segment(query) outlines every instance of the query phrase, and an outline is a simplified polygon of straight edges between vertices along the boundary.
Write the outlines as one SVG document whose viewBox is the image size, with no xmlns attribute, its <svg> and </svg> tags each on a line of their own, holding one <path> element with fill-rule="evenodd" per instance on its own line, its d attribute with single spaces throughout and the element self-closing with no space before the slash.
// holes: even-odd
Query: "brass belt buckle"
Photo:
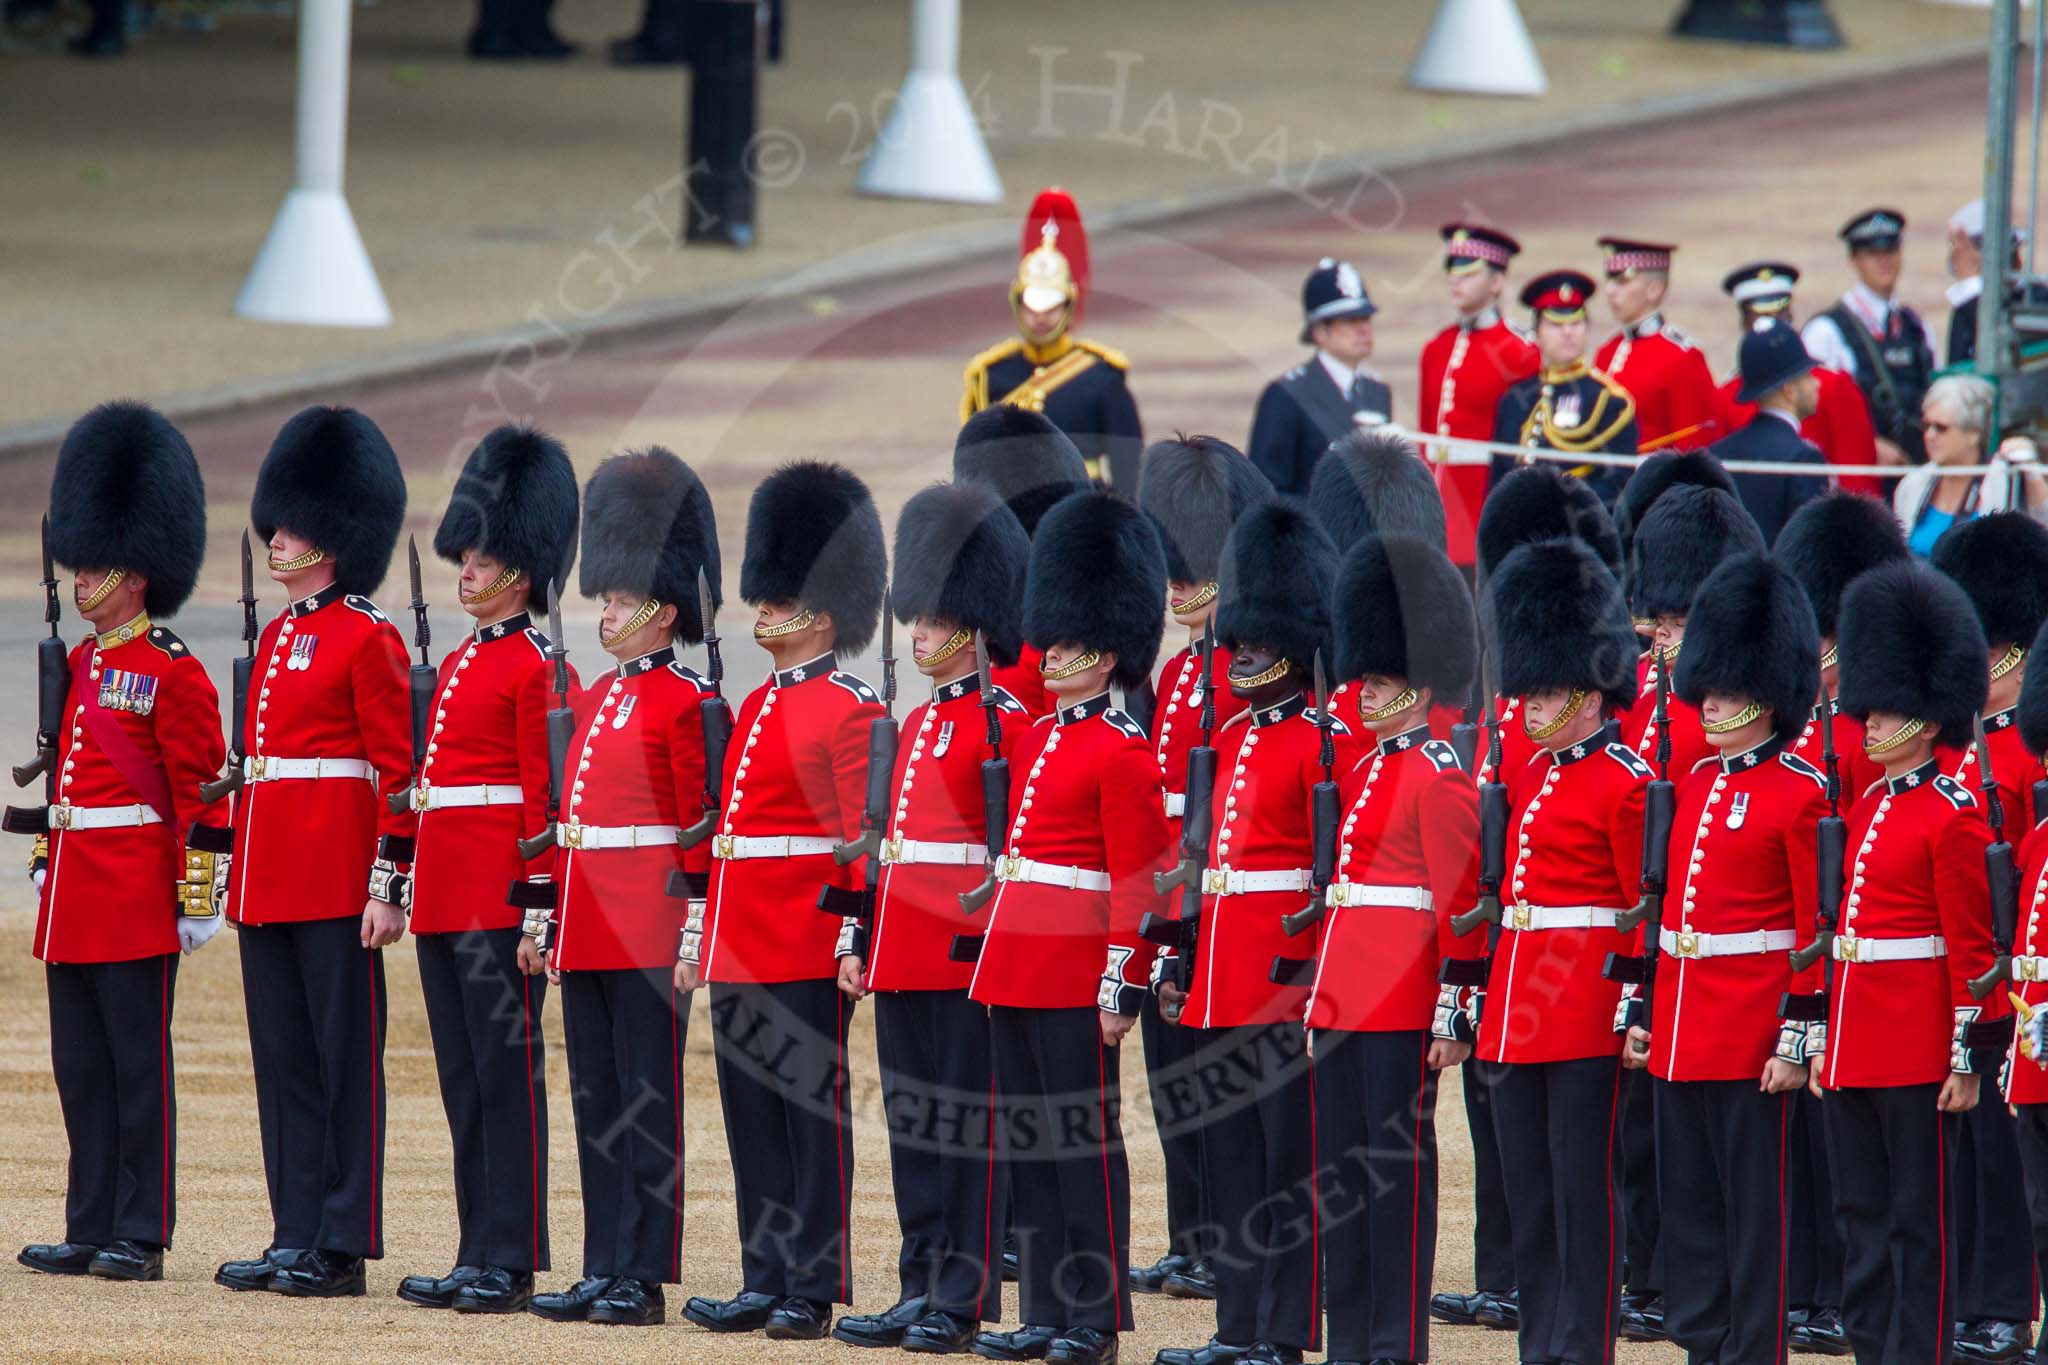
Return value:
<svg viewBox="0 0 2048 1365">
<path fill-rule="evenodd" d="M 423 813 L 429 811 L 431 803 L 428 784 L 423 781 L 415 785 L 413 796 L 413 807 L 416 812 Z"/>
<path fill-rule="evenodd" d="M 1019 879 L 1024 861 L 1019 855 L 1004 855 L 997 863 L 997 875 L 999 880 L 1008 881 Z"/>
<path fill-rule="evenodd" d="M 1838 933 L 1834 941 L 1837 960 L 1854 963 L 1859 961 L 1859 941 L 1852 932 Z"/>
<path fill-rule="evenodd" d="M 734 858 L 737 837 L 729 834 L 719 834 L 714 837 L 713 857 L 720 859 L 727 860 Z"/>
<path fill-rule="evenodd" d="M 570 849 L 579 850 L 583 848 L 583 837 L 584 827 L 574 821 L 559 827 L 563 846 Z"/>
<path fill-rule="evenodd" d="M 71 828 L 74 808 L 69 802 L 61 802 L 50 806 L 49 823 L 52 828 L 67 830 Z"/>
<path fill-rule="evenodd" d="M 1206 894 L 1226 895 L 1228 884 L 1228 870 L 1211 868 L 1205 870 L 1203 890 Z"/>
<path fill-rule="evenodd" d="M 895 836 L 884 842 L 882 853 L 882 862 L 887 863 L 901 863 L 903 859 L 904 840 L 902 836 Z"/>
<path fill-rule="evenodd" d="M 2038 982 L 2040 978 L 2040 965 L 2041 959 L 2037 956 L 2024 956 L 2016 960 L 2019 966 L 2018 979 L 2023 982 Z"/>
<path fill-rule="evenodd" d="M 1700 956 L 1700 939 L 1698 933 L 1682 932 L 1676 935 L 1675 948 L 1675 955 L 1682 958 L 1694 958 Z"/>
<path fill-rule="evenodd" d="M 1521 932 L 1529 929 L 1532 919 L 1531 908 L 1525 903 L 1516 903 L 1510 913 L 1510 927 Z"/>
<path fill-rule="evenodd" d="M 256 755 L 249 758 L 249 779 L 259 781 L 264 780 L 267 761 L 266 756 Z"/>
</svg>

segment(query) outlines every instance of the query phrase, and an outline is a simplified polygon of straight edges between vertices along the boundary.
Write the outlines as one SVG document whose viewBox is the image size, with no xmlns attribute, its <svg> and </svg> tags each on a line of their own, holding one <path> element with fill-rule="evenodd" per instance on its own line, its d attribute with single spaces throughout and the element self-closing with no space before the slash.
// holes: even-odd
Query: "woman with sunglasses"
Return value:
<svg viewBox="0 0 2048 1365">
<path fill-rule="evenodd" d="M 1893 505 L 1916 557 L 1926 558 L 1939 536 L 1951 526 L 1987 513 L 2021 509 L 2048 521 L 2048 477 L 2044 477 L 2040 451 L 2028 437 L 2010 437 L 1997 447 L 1995 463 L 2000 468 L 1986 476 L 1968 470 L 1983 463 L 1992 428 L 1996 393 L 1991 383 L 1975 375 L 1955 374 L 1935 380 L 1922 402 L 1921 419 L 1928 460 L 1899 479 Z M 1941 466 L 1961 467 L 1958 473 L 1943 473 Z"/>
</svg>

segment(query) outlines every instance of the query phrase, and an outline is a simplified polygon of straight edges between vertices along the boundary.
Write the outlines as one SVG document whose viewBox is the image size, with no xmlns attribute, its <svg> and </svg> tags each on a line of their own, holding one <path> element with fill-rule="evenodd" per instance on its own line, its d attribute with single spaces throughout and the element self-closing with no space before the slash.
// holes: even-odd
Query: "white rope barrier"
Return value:
<svg viewBox="0 0 2048 1365">
<path fill-rule="evenodd" d="M 1399 435 L 1415 444 L 1429 463 L 1454 467 L 1489 466 L 1495 456 L 1504 456 L 1523 464 L 1541 461 L 1565 464 L 1636 468 L 1647 456 L 1636 454 L 1579 453 L 1468 438 L 1426 434 L 1392 423 L 1375 429 Z M 1795 477 L 1861 476 L 1895 478 L 1927 465 L 1853 465 L 1781 461 L 1723 460 L 1723 467 L 1732 473 Z M 2039 464 L 1998 460 L 1986 464 L 1940 466 L 1943 475 L 2028 474 L 2048 474 Z"/>
</svg>

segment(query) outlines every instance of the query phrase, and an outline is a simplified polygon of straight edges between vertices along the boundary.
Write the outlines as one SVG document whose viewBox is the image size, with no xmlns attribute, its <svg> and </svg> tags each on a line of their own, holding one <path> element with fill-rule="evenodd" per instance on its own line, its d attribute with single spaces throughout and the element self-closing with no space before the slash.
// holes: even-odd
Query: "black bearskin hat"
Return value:
<svg viewBox="0 0 2048 1365">
<path fill-rule="evenodd" d="M 1624 560 L 1613 523 L 1597 494 L 1586 482 L 1548 465 L 1531 465 L 1514 470 L 1493 487 L 1482 504 L 1476 531 L 1477 561 L 1482 578 L 1496 570 L 1516 547 L 1533 541 L 1562 537 L 1576 538 L 1586 544 L 1619 583 Z"/>
<path fill-rule="evenodd" d="M 531 427 L 507 424 L 489 432 L 470 454 L 460 473 L 434 539 L 434 552 L 447 561 L 459 562 L 464 552 L 473 549 L 531 577 L 536 600 L 543 600 L 550 580 L 566 585 L 566 575 L 575 553 L 579 493 L 573 466 L 561 442 Z"/>
<path fill-rule="evenodd" d="M 1609 714 L 1626 711 L 1635 701 L 1638 642 L 1619 585 L 1597 554 L 1579 539 L 1552 538 L 1517 547 L 1492 573 L 1482 609 L 1486 634 L 1498 663 L 1498 689 L 1503 696 L 1525 696 L 1554 689 L 1580 689 L 1600 695 Z"/>
<path fill-rule="evenodd" d="M 1711 692 L 1745 699 L 1773 709 L 1776 735 L 1785 742 L 1795 741 L 1811 714 L 1820 681 L 1818 634 L 1805 592 L 1787 570 L 1762 553 L 1732 554 L 1711 572 L 1695 597 L 1686 630 L 1684 646 L 1673 671 L 1672 688 L 1680 699 L 1696 706 Z"/>
<path fill-rule="evenodd" d="M 1117 654 L 1116 682 L 1127 689 L 1148 680 L 1163 631 L 1167 579 L 1164 551 L 1153 523 L 1126 499 L 1109 491 L 1092 489 L 1058 503 L 1046 516 L 1034 543 L 1028 571 L 1023 623 L 1025 639 L 1041 652 L 1065 641 Z"/>
<path fill-rule="evenodd" d="M 1641 521 L 1633 544 L 1629 590 L 1629 607 L 1639 619 L 1686 613 L 1700 585 L 1721 561 L 1733 554 L 1763 554 L 1767 551 L 1755 520 L 1734 495 L 1714 488 L 1679 484 L 1660 496 Z"/>
<path fill-rule="evenodd" d="M 1334 594 L 1337 614 L 1336 676 L 1345 682 L 1371 674 L 1403 678 L 1412 686 L 1429 688 L 1439 699 L 1462 701 L 1471 688 L 1477 665 L 1476 623 L 1472 599 L 1462 575 L 1437 545 L 1404 536 L 1368 534 L 1343 557 Z"/>
<path fill-rule="evenodd" d="M 798 602 L 810 610 L 831 615 L 836 628 L 836 647 L 842 654 L 857 655 L 865 649 L 878 625 L 887 583 L 886 540 L 871 492 L 859 478 L 840 465 L 819 461 L 800 461 L 781 466 L 757 487 L 750 502 L 740 588 L 741 599 L 753 604 L 775 601 Z"/>
<path fill-rule="evenodd" d="M 1319 523 L 1299 504 L 1274 497 L 1248 508 L 1232 528 L 1223 551 L 1218 580 L 1221 588 L 1215 623 L 1217 639 L 1231 649 L 1249 645 L 1266 646 L 1306 671 L 1319 651 L 1327 660 L 1332 654 L 1331 592 L 1339 556 Z"/>
<path fill-rule="evenodd" d="M 143 608 L 152 616 L 168 617 L 178 611 L 193 590 L 205 552 L 205 492 L 200 470 L 184 436 L 156 410 L 140 403 L 121 401 L 95 407 L 70 427 L 58 455 L 50 489 L 49 546 L 54 561 L 73 568 L 126 570 L 147 577 Z"/>
<path fill-rule="evenodd" d="M 621 590 L 677 607 L 676 637 L 687 644 L 701 643 L 707 628 L 698 607 L 697 574 L 702 568 L 715 610 L 722 600 L 721 563 L 713 505 L 699 477 L 686 463 L 664 448 L 612 455 L 598 466 L 584 489 L 579 589 L 586 598 Z"/>
<path fill-rule="evenodd" d="M 1336 441 L 1315 465 L 1310 479 L 1309 504 L 1336 545 L 1345 553 L 1369 534 L 1394 535 L 1419 540 L 1442 549 L 1446 543 L 1444 507 L 1430 467 L 1406 438 L 1383 430 L 1357 430 Z"/>
<path fill-rule="evenodd" d="M 999 402 L 968 419 L 956 436 L 953 458 L 953 480 L 981 479 L 991 484 L 1032 536 L 1049 507 L 1068 495 L 1091 486 L 1083 456 L 1069 437 L 1041 413 Z"/>
<path fill-rule="evenodd" d="M 1938 724 L 1945 741 L 1965 744 L 1988 695 L 1987 643 L 1969 598 L 1955 582 L 1926 564 L 1908 560 L 1875 568 L 1859 577 L 1843 596 L 1838 644 L 1839 699 L 1843 709 L 1862 721 L 1875 711 L 1896 713 Z"/>
<path fill-rule="evenodd" d="M 2029 752 L 2038 755 L 2048 750 L 2048 668 L 2027 670 L 2023 678 L 2017 706 L 2017 723 L 2023 743 Z M 2042 632 L 2032 642 L 2030 653 L 2035 657 L 2048 657 L 2038 652 L 2048 648 L 2048 625 L 2044 625 Z"/>
<path fill-rule="evenodd" d="M 1717 489 L 1733 496 L 1737 493 L 1732 479 L 1717 456 L 1702 451 L 1661 451 L 1645 456 L 1627 480 L 1614 506 L 1614 518 L 1622 549 L 1624 564 L 1632 561 L 1632 544 L 1653 504 L 1669 489 L 1686 485 Z"/>
<path fill-rule="evenodd" d="M 2029 645 L 2048 618 L 2048 529 L 2023 510 L 1983 515 L 1955 525 L 1938 538 L 1929 562 L 1956 581 L 1974 605 L 1989 645 Z"/>
<path fill-rule="evenodd" d="M 346 407 L 312 406 L 289 418 L 276 437 L 258 473 L 251 509 L 251 523 L 266 540 L 281 526 L 311 541 L 334 561 L 336 580 L 346 594 L 368 596 L 385 577 L 406 509 L 406 485 L 396 455 L 381 431 L 364 413 Z"/>
<path fill-rule="evenodd" d="M 1887 504 L 1873 497 L 1837 490 L 1805 502 L 1783 525 L 1773 547 L 1774 556 L 1807 592 L 1821 637 L 1832 640 L 1837 634 L 1842 597 L 1850 582 L 1864 572 L 1879 565 L 1906 559 L 1909 553 L 1902 528 Z"/>
<path fill-rule="evenodd" d="M 890 601 L 897 619 L 906 625 L 919 615 L 942 617 L 983 633 L 992 662 L 1006 666 L 1016 663 L 1021 647 L 1022 600 L 1032 543 L 1017 519 L 991 488 L 978 480 L 960 484 L 934 483 L 907 500 L 896 524 L 893 559 L 895 571 Z"/>
<path fill-rule="evenodd" d="M 1200 584 L 1216 580 L 1226 540 L 1236 520 L 1251 506 L 1276 494 L 1270 480 L 1238 450 L 1213 436 L 1180 436 L 1151 444 L 1141 458 L 1137 505 L 1153 519 L 1163 543 L 1170 581 Z"/>
</svg>

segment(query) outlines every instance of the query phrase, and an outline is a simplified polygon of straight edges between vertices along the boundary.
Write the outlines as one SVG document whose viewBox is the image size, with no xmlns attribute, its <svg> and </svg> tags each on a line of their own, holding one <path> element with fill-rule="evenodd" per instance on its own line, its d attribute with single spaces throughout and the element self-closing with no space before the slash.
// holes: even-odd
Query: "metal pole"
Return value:
<svg viewBox="0 0 2048 1365">
<path fill-rule="evenodd" d="M 1990 52 L 1986 148 L 1984 170 L 1984 249 L 1982 253 L 1982 293 L 1979 307 L 1976 361 L 1979 372 L 1995 381 L 2012 373 L 2011 336 L 2008 309 L 2014 144 L 2015 89 L 2017 72 L 2019 0 L 1994 0 Z"/>
<path fill-rule="evenodd" d="M 2048 12 L 2044 12 L 2044 5 L 2037 2 L 2034 6 L 2034 27 L 2032 47 L 2031 114 L 2031 132 L 2026 273 L 2030 280 L 2035 272 L 2035 251 L 2041 150 L 2043 57 L 2044 40 L 2048 40 Z"/>
</svg>

